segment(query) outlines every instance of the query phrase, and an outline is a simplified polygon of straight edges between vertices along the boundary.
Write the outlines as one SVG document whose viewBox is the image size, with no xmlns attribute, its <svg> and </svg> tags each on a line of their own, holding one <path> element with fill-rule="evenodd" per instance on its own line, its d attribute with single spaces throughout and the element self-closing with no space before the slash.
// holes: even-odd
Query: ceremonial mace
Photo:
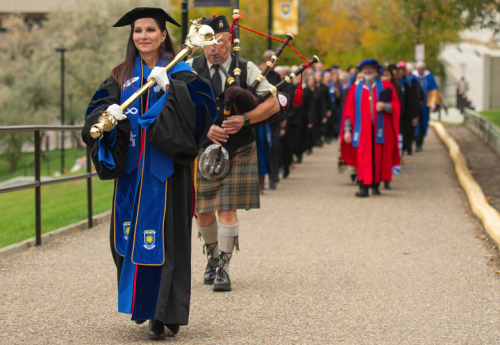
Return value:
<svg viewBox="0 0 500 345">
<path fill-rule="evenodd" d="M 175 65 L 187 56 L 202 50 L 206 47 L 220 44 L 220 38 L 216 40 L 214 31 L 210 26 L 200 24 L 201 18 L 190 22 L 193 23 L 192 24 L 185 42 L 181 50 L 175 57 L 165 68 L 168 71 L 172 69 Z M 117 120 L 113 115 L 105 111 L 99 118 L 97 123 L 91 127 L 90 134 L 93 138 L 98 138 L 103 136 L 104 132 L 110 132 L 117 124 Z M 144 93 L 156 83 L 156 79 L 152 78 L 120 106 L 124 111 L 130 106 Z"/>
</svg>

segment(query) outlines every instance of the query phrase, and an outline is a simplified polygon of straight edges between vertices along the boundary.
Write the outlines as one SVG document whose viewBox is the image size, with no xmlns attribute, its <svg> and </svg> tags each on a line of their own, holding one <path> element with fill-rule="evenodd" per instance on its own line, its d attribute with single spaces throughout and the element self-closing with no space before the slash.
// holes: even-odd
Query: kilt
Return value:
<svg viewBox="0 0 500 345">
<path fill-rule="evenodd" d="M 222 180 L 216 181 L 207 180 L 200 172 L 198 167 L 196 179 L 196 214 L 201 213 L 222 210 L 230 210 L 243 209 L 247 210 L 260 208 L 259 187 L 258 164 L 257 151 L 255 142 L 254 142 L 238 149 L 230 159 L 230 168 L 228 173 Z M 205 151 L 201 149 L 200 154 Z"/>
</svg>

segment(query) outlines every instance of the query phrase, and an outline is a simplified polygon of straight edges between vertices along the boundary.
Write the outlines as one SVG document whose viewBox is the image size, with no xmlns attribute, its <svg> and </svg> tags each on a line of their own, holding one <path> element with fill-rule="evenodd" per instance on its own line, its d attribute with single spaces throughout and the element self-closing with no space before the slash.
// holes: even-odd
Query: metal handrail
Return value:
<svg viewBox="0 0 500 345">
<path fill-rule="evenodd" d="M 0 187 L 0 194 L 22 190 L 34 188 L 35 192 L 36 245 L 42 245 L 41 216 L 41 187 L 48 185 L 83 179 L 87 179 L 87 186 L 88 228 L 93 228 L 92 187 L 92 177 L 98 175 L 92 171 L 92 167 L 90 155 L 90 150 L 88 146 L 86 151 L 87 161 L 87 173 L 58 178 L 46 181 L 41 181 L 41 168 L 40 164 L 41 148 L 41 139 L 40 132 L 48 130 L 80 130 L 84 127 L 80 125 L 32 125 L 28 126 L 0 126 L 0 133 L 17 132 L 27 132 L 34 131 L 35 161 L 35 182 L 9 187 Z"/>
</svg>

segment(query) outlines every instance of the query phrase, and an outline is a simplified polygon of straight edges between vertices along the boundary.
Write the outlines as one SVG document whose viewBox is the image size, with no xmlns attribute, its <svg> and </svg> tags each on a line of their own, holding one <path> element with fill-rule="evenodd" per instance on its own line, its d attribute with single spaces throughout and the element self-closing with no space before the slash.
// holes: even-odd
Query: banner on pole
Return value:
<svg viewBox="0 0 500 345">
<path fill-rule="evenodd" d="M 423 44 L 417 44 L 415 47 L 415 61 L 418 62 L 423 62 L 425 59 L 425 45 Z"/>
<path fill-rule="evenodd" d="M 232 7 L 231 2 L 231 0 L 194 0 L 193 5 L 193 7 Z"/>
<path fill-rule="evenodd" d="M 288 32 L 294 35 L 298 34 L 298 16 L 299 0 L 273 0 L 273 35 L 286 35 Z"/>
</svg>

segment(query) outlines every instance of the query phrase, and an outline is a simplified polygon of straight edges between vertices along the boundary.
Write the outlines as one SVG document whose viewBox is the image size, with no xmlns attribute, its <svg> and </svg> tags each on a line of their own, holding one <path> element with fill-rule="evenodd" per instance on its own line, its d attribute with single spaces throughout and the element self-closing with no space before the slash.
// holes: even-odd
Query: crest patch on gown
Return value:
<svg viewBox="0 0 500 345">
<path fill-rule="evenodd" d="M 123 222 L 123 226 L 124 236 L 125 240 L 128 240 L 128 237 L 130 232 L 130 228 L 131 222 Z"/>
<path fill-rule="evenodd" d="M 144 248 L 148 249 L 146 250 L 152 250 L 154 247 L 155 249 L 156 235 L 156 231 L 152 230 L 145 230 L 144 233 Z"/>
</svg>

